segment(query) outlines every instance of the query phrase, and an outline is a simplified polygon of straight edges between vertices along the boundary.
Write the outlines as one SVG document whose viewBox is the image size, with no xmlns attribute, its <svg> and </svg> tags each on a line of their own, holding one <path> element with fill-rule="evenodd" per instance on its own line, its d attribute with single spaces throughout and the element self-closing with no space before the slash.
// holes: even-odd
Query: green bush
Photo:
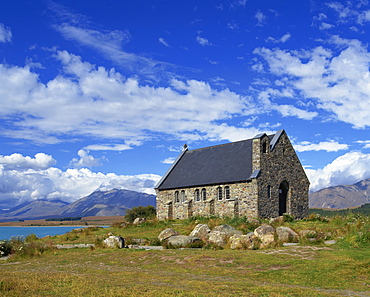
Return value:
<svg viewBox="0 0 370 297">
<path fill-rule="evenodd" d="M 8 256 L 11 252 L 11 246 L 9 241 L 5 240 L 1 241 L 0 242 L 0 257 L 4 257 Z"/>
<path fill-rule="evenodd" d="M 125 219 L 129 222 L 131 223 L 137 218 L 143 218 L 150 219 L 155 218 L 156 214 L 156 211 L 154 207 L 150 205 L 145 207 L 143 206 L 133 207 L 133 208 L 126 211 Z"/>
</svg>

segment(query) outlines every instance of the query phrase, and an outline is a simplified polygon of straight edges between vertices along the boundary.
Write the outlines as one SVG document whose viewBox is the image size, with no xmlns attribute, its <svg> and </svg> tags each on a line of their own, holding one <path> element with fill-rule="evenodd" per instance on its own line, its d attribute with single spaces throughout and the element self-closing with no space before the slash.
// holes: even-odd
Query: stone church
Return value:
<svg viewBox="0 0 370 297">
<path fill-rule="evenodd" d="M 275 135 L 260 134 L 251 139 L 203 148 L 190 150 L 185 145 L 183 150 L 169 169 L 156 186 L 156 204 L 157 216 L 159 220 L 172 219 L 184 219 L 193 216 L 210 216 L 231 217 L 240 216 L 264 218 L 276 217 L 286 213 L 296 218 L 302 218 L 306 216 L 308 211 L 308 197 L 309 181 L 285 131 L 280 129 Z"/>
</svg>

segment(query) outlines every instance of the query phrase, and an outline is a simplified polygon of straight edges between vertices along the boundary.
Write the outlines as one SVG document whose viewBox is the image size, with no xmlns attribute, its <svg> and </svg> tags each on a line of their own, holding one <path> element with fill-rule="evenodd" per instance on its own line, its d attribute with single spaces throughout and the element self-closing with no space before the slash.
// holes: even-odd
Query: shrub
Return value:
<svg viewBox="0 0 370 297">
<path fill-rule="evenodd" d="M 125 219 L 129 222 L 131 223 L 137 218 L 144 218 L 148 219 L 155 218 L 156 214 L 156 210 L 155 210 L 154 206 L 149 205 L 145 207 L 143 206 L 133 207 L 133 208 L 126 211 Z"/>
<path fill-rule="evenodd" d="M 9 241 L 5 240 L 1 241 L 0 242 L 0 257 L 4 257 L 9 255 L 11 252 L 11 246 Z"/>
</svg>

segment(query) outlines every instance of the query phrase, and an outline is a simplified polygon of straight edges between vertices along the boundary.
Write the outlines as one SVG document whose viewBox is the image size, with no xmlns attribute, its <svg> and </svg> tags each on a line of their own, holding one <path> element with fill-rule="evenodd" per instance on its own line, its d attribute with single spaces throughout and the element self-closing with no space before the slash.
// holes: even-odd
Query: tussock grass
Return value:
<svg viewBox="0 0 370 297">
<path fill-rule="evenodd" d="M 181 234 L 187 235 L 197 223 L 205 223 L 212 227 L 222 224 L 229 224 L 244 232 L 254 229 L 245 218 L 194 218 L 186 220 L 159 221 L 152 220 L 139 225 L 127 224 L 124 228 L 120 223 L 105 229 L 75 230 L 65 235 L 42 239 L 31 237 L 23 241 L 14 240 L 13 248 L 20 247 L 27 248 L 29 252 L 14 256 L 5 261 L 0 261 L 0 296 L 242 296 L 370 296 L 370 222 L 369 217 L 353 215 L 344 217 L 325 218 L 314 216 L 305 220 L 284 222 L 283 225 L 288 226 L 297 232 L 301 230 L 315 230 L 317 235 L 302 239 L 299 246 L 282 247 L 278 244 L 267 250 L 240 250 L 220 249 L 211 245 L 196 249 L 168 249 L 160 251 L 153 251 L 122 249 L 105 249 L 101 243 L 111 232 L 132 241 L 136 238 L 145 238 L 149 244 L 158 244 L 157 236 L 163 229 L 171 227 Z M 95 243 L 96 249 L 57 250 L 52 248 L 53 243 Z M 338 243 L 329 247 L 322 243 L 327 239 L 336 239 Z"/>
</svg>

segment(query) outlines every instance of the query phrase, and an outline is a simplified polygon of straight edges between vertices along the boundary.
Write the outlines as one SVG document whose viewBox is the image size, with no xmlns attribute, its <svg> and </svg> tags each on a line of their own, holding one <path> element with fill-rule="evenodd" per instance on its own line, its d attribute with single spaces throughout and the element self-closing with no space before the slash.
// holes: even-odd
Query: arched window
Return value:
<svg viewBox="0 0 370 297">
<path fill-rule="evenodd" d="M 186 200 L 185 196 L 185 192 L 183 189 L 181 192 L 181 202 L 185 202 L 185 198 Z"/>
<path fill-rule="evenodd" d="M 199 189 L 196 189 L 194 193 L 194 197 L 195 201 L 200 201 L 200 194 Z"/>
<path fill-rule="evenodd" d="M 175 202 L 177 203 L 180 202 L 179 199 L 179 192 L 177 191 L 176 190 L 174 194 L 175 198 Z"/>
<path fill-rule="evenodd" d="M 218 186 L 217 191 L 218 200 L 222 200 L 223 198 L 223 194 L 222 189 L 223 188 L 219 187 Z"/>
<path fill-rule="evenodd" d="M 204 200 L 205 202 L 207 198 L 206 195 L 206 190 L 204 187 L 201 192 L 203 202 Z"/>
<path fill-rule="evenodd" d="M 267 142 L 265 142 L 267 141 L 263 142 L 262 147 L 262 153 L 267 153 Z"/>
<path fill-rule="evenodd" d="M 226 200 L 230 199 L 230 190 L 229 186 L 225 186 L 224 190 L 225 194 L 225 199 L 228 199 Z"/>
</svg>

